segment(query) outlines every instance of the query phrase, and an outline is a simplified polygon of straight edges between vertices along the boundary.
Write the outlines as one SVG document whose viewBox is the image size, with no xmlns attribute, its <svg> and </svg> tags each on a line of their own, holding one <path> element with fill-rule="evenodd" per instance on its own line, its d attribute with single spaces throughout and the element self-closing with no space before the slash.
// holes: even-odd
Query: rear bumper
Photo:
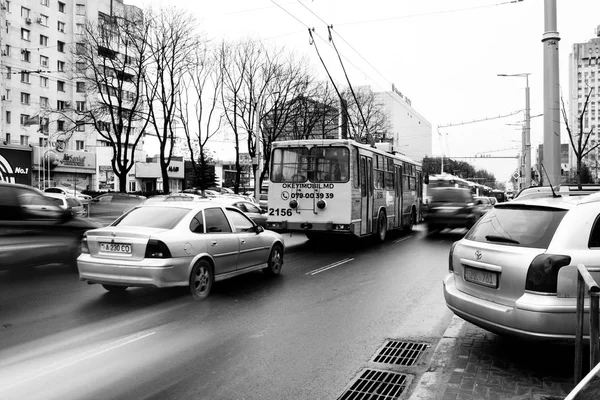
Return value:
<svg viewBox="0 0 600 400">
<path fill-rule="evenodd" d="M 576 313 L 576 303 L 574 298 L 558 298 L 552 295 L 539 295 L 527 293 L 517 300 L 512 307 L 499 304 L 464 293 L 456 288 L 454 273 L 449 273 L 444 279 L 443 283 L 445 300 L 448 307 L 458 316 L 486 330 L 499 334 L 519 337 L 524 339 L 570 341 L 575 339 Z M 584 335 L 589 332 L 588 322 L 589 316 L 584 317 Z M 585 312 L 588 313 L 590 303 L 586 303 Z"/>
<path fill-rule="evenodd" d="M 312 232 L 320 232 L 344 234 L 350 234 L 354 232 L 354 228 L 353 224 L 340 224 L 331 222 L 319 223 L 298 222 L 282 221 L 266 221 L 266 229 L 272 230 L 278 232 L 303 232 L 307 233 Z"/>
<path fill-rule="evenodd" d="M 184 286 L 188 285 L 191 260 L 186 258 L 158 259 L 146 259 L 139 261 L 128 261 L 112 259 L 102 259 L 93 257 L 89 254 L 81 254 L 77 260 L 80 280 L 91 283 L 108 284 L 138 287 L 161 287 Z"/>
<path fill-rule="evenodd" d="M 470 214 L 463 215 L 457 214 L 451 214 L 447 215 L 441 214 L 435 213 L 437 214 L 429 214 L 425 216 L 425 222 L 430 225 L 441 227 L 452 228 L 465 227 L 469 228 L 474 225 L 477 219 L 476 215 Z"/>
</svg>

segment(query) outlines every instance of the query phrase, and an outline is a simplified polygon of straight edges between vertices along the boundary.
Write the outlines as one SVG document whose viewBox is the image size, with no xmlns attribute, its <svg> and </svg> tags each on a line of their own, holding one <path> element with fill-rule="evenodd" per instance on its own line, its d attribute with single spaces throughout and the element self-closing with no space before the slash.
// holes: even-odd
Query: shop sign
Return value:
<svg viewBox="0 0 600 400">
<path fill-rule="evenodd" d="M 32 155 L 31 150 L 0 148 L 0 181 L 30 185 L 31 185 Z"/>
<path fill-rule="evenodd" d="M 61 152 L 54 148 L 48 149 L 41 147 L 34 147 L 33 164 L 34 168 L 39 169 L 41 162 L 42 164 L 42 169 L 49 164 L 51 169 L 57 172 L 85 172 L 81 170 L 89 170 L 89 173 L 94 173 L 96 168 L 96 154 L 87 152 L 71 151 L 66 150 Z"/>
</svg>

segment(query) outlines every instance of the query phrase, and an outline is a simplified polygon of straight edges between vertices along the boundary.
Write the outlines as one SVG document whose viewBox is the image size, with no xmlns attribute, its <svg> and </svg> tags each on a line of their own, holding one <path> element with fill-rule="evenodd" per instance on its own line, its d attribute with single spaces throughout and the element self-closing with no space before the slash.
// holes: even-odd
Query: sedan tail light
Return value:
<svg viewBox="0 0 600 400">
<path fill-rule="evenodd" d="M 571 260 L 571 256 L 548 254 L 540 254 L 534 258 L 530 265 L 527 273 L 525 290 L 546 293 L 557 293 L 557 287 L 558 273 L 561 268 L 570 264 Z"/>
<path fill-rule="evenodd" d="M 82 238 L 81 245 L 81 253 L 84 254 L 88 254 L 90 253 L 88 244 L 86 235 Z"/>
<path fill-rule="evenodd" d="M 166 244 L 160 240 L 150 239 L 147 245 L 145 254 L 145 258 L 171 258 L 171 254 Z"/>
</svg>

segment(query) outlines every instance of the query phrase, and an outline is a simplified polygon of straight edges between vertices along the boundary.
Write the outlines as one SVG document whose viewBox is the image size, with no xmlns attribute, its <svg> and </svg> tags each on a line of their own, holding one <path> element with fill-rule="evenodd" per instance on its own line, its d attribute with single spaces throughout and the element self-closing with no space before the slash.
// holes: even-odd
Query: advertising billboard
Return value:
<svg viewBox="0 0 600 400">
<path fill-rule="evenodd" d="M 31 149 L 19 149 L 0 147 L 0 181 L 23 184 L 27 185 L 31 185 L 32 155 Z"/>
</svg>

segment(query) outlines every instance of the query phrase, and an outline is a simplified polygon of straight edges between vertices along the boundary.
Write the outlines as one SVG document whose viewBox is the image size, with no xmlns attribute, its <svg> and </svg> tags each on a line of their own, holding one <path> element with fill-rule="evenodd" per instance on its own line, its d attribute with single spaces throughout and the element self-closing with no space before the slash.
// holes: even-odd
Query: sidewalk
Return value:
<svg viewBox="0 0 600 400">
<path fill-rule="evenodd" d="M 494 399 L 527 400 L 548 400 L 563 399 L 573 387 L 573 363 L 574 351 L 573 346 L 526 342 L 521 340 L 503 337 L 487 332 L 455 316 L 435 350 L 428 370 L 416 385 L 410 400 L 440 399 L 445 400 L 490 400 Z"/>
</svg>

